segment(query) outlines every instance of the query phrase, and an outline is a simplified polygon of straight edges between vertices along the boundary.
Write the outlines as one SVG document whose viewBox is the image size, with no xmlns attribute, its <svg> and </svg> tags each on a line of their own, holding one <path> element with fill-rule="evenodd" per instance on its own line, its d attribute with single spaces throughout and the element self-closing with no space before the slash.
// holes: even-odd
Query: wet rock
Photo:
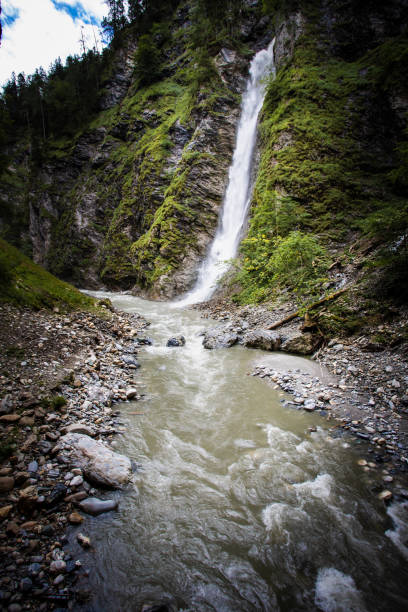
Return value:
<svg viewBox="0 0 408 612">
<path fill-rule="evenodd" d="M 272 351 L 279 350 L 282 340 L 280 336 L 276 333 L 272 331 L 265 330 L 259 329 L 261 330 L 254 330 L 246 333 L 243 338 L 242 342 L 244 346 L 251 348 L 255 348 Z"/>
<path fill-rule="evenodd" d="M 378 498 L 383 501 L 388 501 L 392 499 L 393 495 L 391 491 L 387 490 L 383 490 L 383 491 L 379 493 Z"/>
<path fill-rule="evenodd" d="M 90 436 L 94 436 L 95 434 L 94 430 L 90 427 L 82 423 L 75 423 L 68 425 L 65 430 L 66 433 L 75 433 L 84 434 Z"/>
<path fill-rule="evenodd" d="M 68 489 L 64 484 L 60 483 L 54 486 L 49 494 L 45 500 L 45 504 L 48 508 L 52 508 L 64 499 L 67 494 Z"/>
<path fill-rule="evenodd" d="M 69 515 L 68 519 L 71 524 L 80 524 L 83 522 L 84 518 L 82 515 L 77 512 L 74 511 Z"/>
<path fill-rule="evenodd" d="M 304 401 L 303 407 L 305 410 L 310 412 L 315 410 L 316 406 L 316 402 L 312 399 L 308 399 Z"/>
<path fill-rule="evenodd" d="M 5 477 L 0 477 L 0 493 L 2 493 L 10 491 L 14 488 L 15 480 L 13 477 L 9 476 L 3 476 Z"/>
<path fill-rule="evenodd" d="M 129 401 L 130 400 L 134 398 L 137 397 L 138 393 L 137 389 L 133 387 L 129 387 L 126 391 L 126 397 Z"/>
<path fill-rule="evenodd" d="M 71 459 L 82 469 L 87 479 L 100 485 L 115 488 L 120 488 L 129 481 L 131 473 L 131 463 L 128 458 L 111 450 L 102 443 L 82 434 L 75 434 L 71 433 L 66 435 L 61 438 L 58 444 L 58 450 L 67 452 L 71 455 Z"/>
<path fill-rule="evenodd" d="M 129 366 L 133 366 L 135 368 L 139 368 L 140 366 L 139 362 L 137 361 L 136 357 L 130 354 L 126 354 L 121 356 L 121 359 L 125 364 Z"/>
<path fill-rule="evenodd" d="M 77 540 L 80 545 L 84 548 L 88 548 L 91 546 L 91 542 L 90 538 L 81 533 L 77 534 Z"/>
<path fill-rule="evenodd" d="M 185 340 L 184 336 L 181 335 L 170 338 L 169 341 L 168 339 L 166 346 L 169 347 L 177 347 L 184 346 L 186 341 Z"/>
<path fill-rule="evenodd" d="M 148 346 L 153 345 L 153 341 L 151 338 L 145 337 L 137 337 L 136 340 L 139 345 L 146 345 Z"/>
<path fill-rule="evenodd" d="M 215 328 L 206 331 L 204 335 L 203 342 L 204 348 L 209 349 L 228 348 L 232 346 L 238 342 L 238 333 Z"/>
<path fill-rule="evenodd" d="M 93 497 L 89 497 L 79 503 L 79 507 L 85 512 L 89 514 L 96 515 L 110 511 L 116 509 L 119 503 L 115 500 L 103 500 Z"/>
</svg>

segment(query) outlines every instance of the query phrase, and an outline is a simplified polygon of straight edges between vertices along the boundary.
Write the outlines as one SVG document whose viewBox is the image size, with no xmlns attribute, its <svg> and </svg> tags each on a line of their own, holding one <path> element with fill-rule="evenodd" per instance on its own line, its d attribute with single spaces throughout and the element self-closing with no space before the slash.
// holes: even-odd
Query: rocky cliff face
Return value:
<svg viewBox="0 0 408 612">
<path fill-rule="evenodd" d="M 182 293 L 193 283 L 197 267 L 215 231 L 233 150 L 241 94 L 245 85 L 248 66 L 252 53 L 269 40 L 268 21 L 255 6 L 242 21 L 241 51 L 223 48 L 207 58 L 204 77 L 198 80 L 196 73 L 205 70 L 197 62 L 188 41 L 189 7 L 184 5 L 175 13 L 169 40 L 163 44 L 158 40 L 166 66 L 161 79 L 146 87 L 139 87 L 134 72 L 134 56 L 137 44 L 130 33 L 116 54 L 110 76 L 106 79 L 99 117 L 75 139 L 50 143 L 44 162 L 31 171 L 30 178 L 12 186 L 13 209 L 20 226 L 16 233 L 22 234 L 22 211 L 29 210 L 24 226 L 25 234 L 29 234 L 33 258 L 57 275 L 78 285 L 95 287 L 105 285 L 127 288 L 137 287 L 157 298 L 167 298 Z M 29 152 L 20 144 L 20 158 L 15 159 L 15 170 L 24 177 L 24 166 L 29 164 Z M 1 197 L 10 199 L 9 188 L 2 190 Z M 3 218 L 3 228 L 8 222 Z"/>
<path fill-rule="evenodd" d="M 387 238 L 389 244 L 399 236 L 406 215 L 405 136 L 408 99 L 406 72 L 407 47 L 406 30 L 407 1 L 358 5 L 351 1 L 273 2 L 274 10 L 264 15 L 260 2 L 243 1 L 233 45 L 223 47 L 219 40 L 200 55 L 191 44 L 191 5 L 182 1 L 165 33 L 156 29 L 155 40 L 162 59 L 161 77 L 142 87 L 135 72 L 135 52 L 139 43 L 130 30 L 124 38 L 105 79 L 99 114 L 76 138 L 49 142 L 42 160 L 34 167 L 24 141 L 12 150 L 13 161 L 0 189 L 5 211 L 0 218 L 3 233 L 55 274 L 80 286 L 133 288 L 160 300 L 180 294 L 193 284 L 197 268 L 215 232 L 233 150 L 241 97 L 251 56 L 276 36 L 275 55 L 278 70 L 275 82 L 270 83 L 260 124 L 259 165 L 254 172 L 254 192 L 248 231 L 238 278 L 240 302 L 270 298 L 275 287 L 298 291 L 322 291 L 322 269 L 326 266 L 326 285 L 332 288 L 350 280 L 351 243 L 370 241 L 382 219 L 389 220 L 392 210 L 397 210 L 400 221 Z M 288 271 L 277 273 L 276 249 L 290 248 L 284 257 L 289 262 L 296 244 L 311 252 L 309 275 L 299 289 Z"/>
</svg>

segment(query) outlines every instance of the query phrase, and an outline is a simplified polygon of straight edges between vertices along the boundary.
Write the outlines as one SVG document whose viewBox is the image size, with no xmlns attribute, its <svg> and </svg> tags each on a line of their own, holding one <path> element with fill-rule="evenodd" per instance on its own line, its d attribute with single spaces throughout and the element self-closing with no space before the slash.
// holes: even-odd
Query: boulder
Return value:
<svg viewBox="0 0 408 612">
<path fill-rule="evenodd" d="M 85 512 L 92 515 L 97 515 L 116 509 L 118 505 L 118 501 L 109 499 L 103 500 L 94 497 L 90 497 L 85 499 L 79 503 L 79 507 Z"/>
<path fill-rule="evenodd" d="M 282 343 L 280 349 L 285 352 L 306 355 L 313 353 L 318 347 L 320 343 L 320 338 L 310 333 L 303 333 L 299 331 L 295 331 L 293 332 L 289 332 L 286 336 L 282 337 Z"/>
<path fill-rule="evenodd" d="M 207 330 L 204 335 L 203 344 L 204 348 L 208 349 L 227 348 L 232 346 L 237 343 L 238 339 L 238 335 L 236 332 L 221 328 L 212 328 L 214 329 Z"/>
<path fill-rule="evenodd" d="M 106 487 L 113 488 L 120 488 L 128 482 L 131 474 L 131 463 L 128 458 L 111 450 L 101 442 L 93 439 L 87 435 L 75 433 L 69 433 L 60 438 L 56 450 L 69 454 L 73 463 L 82 469 L 87 480 Z"/>
<path fill-rule="evenodd" d="M 166 346 L 169 347 L 177 347 L 184 346 L 186 341 L 185 340 L 184 336 L 181 335 L 170 338 L 169 341 L 168 339 Z"/>
<path fill-rule="evenodd" d="M 68 425 L 66 428 L 66 433 L 78 433 L 87 435 L 91 437 L 95 435 L 95 432 L 88 426 L 84 424 L 80 423 L 75 423 Z"/>
<path fill-rule="evenodd" d="M 243 345 L 250 348 L 255 348 L 272 351 L 279 350 L 282 340 L 280 336 L 276 332 L 260 329 L 256 330 L 253 330 L 246 333 L 243 338 Z"/>
</svg>

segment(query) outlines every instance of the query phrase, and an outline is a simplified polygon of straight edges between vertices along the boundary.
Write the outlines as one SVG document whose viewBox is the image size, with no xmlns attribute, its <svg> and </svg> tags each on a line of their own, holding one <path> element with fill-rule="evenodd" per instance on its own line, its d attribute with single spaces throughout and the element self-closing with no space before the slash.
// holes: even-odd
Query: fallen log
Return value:
<svg viewBox="0 0 408 612">
<path fill-rule="evenodd" d="M 338 297 L 349 289 L 349 286 L 347 286 L 309 305 L 307 309 L 306 313 L 311 310 L 320 305 L 337 298 Z M 303 316 L 300 310 L 295 311 L 297 312 L 292 313 L 283 319 L 270 325 L 271 326 L 266 327 L 267 330 L 273 330 L 281 326 L 298 317 Z"/>
</svg>

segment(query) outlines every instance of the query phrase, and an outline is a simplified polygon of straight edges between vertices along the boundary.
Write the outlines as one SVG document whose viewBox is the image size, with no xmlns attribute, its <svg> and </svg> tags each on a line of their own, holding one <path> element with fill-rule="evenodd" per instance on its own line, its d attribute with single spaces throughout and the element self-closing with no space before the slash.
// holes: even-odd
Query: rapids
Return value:
<svg viewBox="0 0 408 612">
<path fill-rule="evenodd" d="M 365 473 L 357 464 L 359 444 L 346 439 L 329 437 L 326 422 L 318 415 L 282 407 L 283 394 L 272 389 L 259 378 L 248 375 L 255 360 L 259 362 L 266 353 L 239 347 L 209 351 L 202 348 L 200 332 L 212 322 L 202 320 L 196 311 L 170 308 L 166 303 L 151 302 L 127 295 L 96 293 L 110 298 L 117 308 L 143 314 L 152 324 L 145 332 L 155 343 L 140 349 L 141 370 L 135 374 L 135 381 L 143 384 L 144 400 L 119 405 L 125 433 L 116 440 L 116 449 L 130 457 L 139 466 L 127 491 L 105 494 L 119 500 L 119 511 L 87 518 L 80 529 L 91 538 L 93 549 L 80 554 L 90 571 L 89 584 L 95 597 L 84 609 L 91 611 L 139 611 L 146 602 L 173 604 L 173 610 L 208 612 L 322 610 L 328 612 L 351 611 L 395 611 L 408 609 L 406 547 L 406 509 L 403 504 L 393 504 L 389 514 L 371 489 L 381 479 L 381 472 Z M 186 339 L 185 347 L 166 348 L 167 338 L 182 333 Z M 286 360 L 290 368 L 291 356 L 276 356 Z M 309 426 L 317 426 L 315 434 L 308 431 Z"/>
</svg>

